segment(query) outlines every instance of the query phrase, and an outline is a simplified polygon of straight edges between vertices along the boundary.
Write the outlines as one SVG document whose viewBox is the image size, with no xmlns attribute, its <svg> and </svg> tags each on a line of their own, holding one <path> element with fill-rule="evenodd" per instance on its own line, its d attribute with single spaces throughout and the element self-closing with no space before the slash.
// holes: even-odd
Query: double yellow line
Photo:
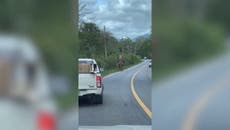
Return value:
<svg viewBox="0 0 230 130">
<path fill-rule="evenodd" d="M 131 81 L 130 85 L 132 93 L 135 99 L 140 106 L 148 116 L 151 120 L 152 118 L 152 113 L 150 109 L 146 106 L 138 95 L 135 90 L 134 83 L 134 82 L 136 75 L 144 68 L 140 69 L 139 71 L 135 72 L 131 79 Z"/>
</svg>

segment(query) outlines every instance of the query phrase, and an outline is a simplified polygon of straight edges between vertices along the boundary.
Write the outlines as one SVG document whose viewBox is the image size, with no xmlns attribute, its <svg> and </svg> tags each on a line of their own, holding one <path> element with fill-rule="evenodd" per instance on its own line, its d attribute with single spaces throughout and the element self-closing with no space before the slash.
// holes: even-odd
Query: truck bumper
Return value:
<svg viewBox="0 0 230 130">
<path fill-rule="evenodd" d="M 79 90 L 78 95 L 79 97 L 82 96 L 95 94 L 96 95 L 101 95 L 103 90 L 102 88 L 97 88 L 99 89 L 84 90 Z"/>
</svg>

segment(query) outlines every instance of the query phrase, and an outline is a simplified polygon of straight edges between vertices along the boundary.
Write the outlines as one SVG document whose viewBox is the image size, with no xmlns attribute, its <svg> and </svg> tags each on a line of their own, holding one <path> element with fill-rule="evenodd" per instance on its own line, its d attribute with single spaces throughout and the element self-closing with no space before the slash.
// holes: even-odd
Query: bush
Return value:
<svg viewBox="0 0 230 130">
<path fill-rule="evenodd" d="M 127 65 L 134 64 L 139 62 L 141 58 L 139 56 L 132 54 L 127 54 L 123 57 L 125 57 L 125 65 Z"/>
<path fill-rule="evenodd" d="M 105 60 L 105 64 L 106 62 L 105 66 L 107 69 L 111 69 L 117 67 L 117 56 L 115 55 L 112 55 L 108 56 Z"/>
<path fill-rule="evenodd" d="M 96 60 L 100 67 L 104 67 L 106 69 L 111 69 L 115 67 L 116 67 L 117 56 L 115 55 L 111 55 L 106 58 L 103 57 L 105 56 L 97 57 Z"/>
<path fill-rule="evenodd" d="M 188 21 L 173 21 L 169 24 L 162 22 L 156 28 L 155 36 L 157 41 L 157 56 L 158 64 L 165 64 L 169 65 L 173 63 L 192 61 L 193 60 L 214 54 L 219 51 L 223 49 L 224 45 L 224 38 L 223 31 L 218 27 L 209 24 L 197 22 L 195 21 L 190 20 Z"/>
<path fill-rule="evenodd" d="M 114 54 L 115 55 L 111 55 L 106 58 L 102 57 L 97 57 L 96 60 L 100 67 L 104 67 L 106 70 L 111 69 L 117 68 L 117 61 L 118 55 Z M 140 57 L 133 54 L 125 54 L 124 57 L 125 61 L 125 65 L 132 65 L 138 63 L 140 61 Z"/>
</svg>

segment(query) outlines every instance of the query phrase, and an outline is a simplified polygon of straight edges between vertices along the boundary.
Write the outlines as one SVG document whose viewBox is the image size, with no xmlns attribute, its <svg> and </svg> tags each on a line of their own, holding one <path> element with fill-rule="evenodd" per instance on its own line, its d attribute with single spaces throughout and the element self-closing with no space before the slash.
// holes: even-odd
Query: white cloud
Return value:
<svg viewBox="0 0 230 130">
<path fill-rule="evenodd" d="M 151 0 L 80 0 L 87 4 L 86 5 L 89 9 L 91 13 L 86 17 L 91 17 L 90 21 L 95 22 L 102 29 L 105 25 L 107 29 L 108 30 L 113 33 L 115 37 L 120 38 L 124 37 L 122 36 L 127 36 L 131 38 L 133 38 L 151 31 Z"/>
</svg>

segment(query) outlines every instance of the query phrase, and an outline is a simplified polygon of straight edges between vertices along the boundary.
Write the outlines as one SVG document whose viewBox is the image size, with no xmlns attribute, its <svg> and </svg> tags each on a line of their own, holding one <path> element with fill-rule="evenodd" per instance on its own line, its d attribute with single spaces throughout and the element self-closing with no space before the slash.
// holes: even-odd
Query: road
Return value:
<svg viewBox="0 0 230 130">
<path fill-rule="evenodd" d="M 226 53 L 211 60 L 198 64 L 194 65 L 188 69 L 167 78 L 159 82 L 153 83 L 154 86 L 152 90 L 152 109 L 153 113 L 152 124 L 152 129 L 157 130 L 229 130 L 230 128 L 230 66 L 230 53 L 226 51 Z"/>
<path fill-rule="evenodd" d="M 137 102 L 132 93 L 131 88 L 131 80 L 136 72 L 139 71 L 135 77 L 133 81 L 135 91 L 147 108 L 151 109 L 151 91 L 152 87 L 151 76 L 151 70 L 148 66 L 148 62 L 142 62 L 142 63 L 122 71 L 107 76 L 103 78 L 104 86 L 104 103 L 101 105 L 91 105 L 85 100 L 80 100 L 79 113 L 79 124 L 83 126 L 98 126 L 131 125 L 151 125 L 151 120 L 145 112 Z"/>
<path fill-rule="evenodd" d="M 78 108 L 73 108 L 67 112 L 65 112 L 59 116 L 58 123 L 58 130 L 74 130 L 78 129 L 79 125 L 84 127 L 79 129 L 85 129 L 84 126 L 92 126 L 94 129 L 97 125 L 102 130 L 110 128 L 112 125 L 111 129 L 120 129 L 129 130 L 129 127 L 133 127 L 137 128 L 141 130 L 150 130 L 151 120 L 140 105 L 137 102 L 131 90 L 131 84 L 133 78 L 133 87 L 136 93 L 143 103 L 151 110 L 151 91 L 152 87 L 151 72 L 151 68 L 148 67 L 148 62 L 143 62 L 139 64 L 132 67 L 116 73 L 114 73 L 104 77 L 103 80 L 105 89 L 104 90 L 104 103 L 101 105 L 90 105 L 86 100 L 82 100 Z M 108 126 L 103 129 L 99 126 Z M 136 73 L 136 76 L 133 75 Z M 119 126 L 124 125 L 126 126 Z"/>
<path fill-rule="evenodd" d="M 151 106 L 150 103 L 151 91 L 147 86 L 151 85 L 151 80 L 149 80 L 151 70 L 143 63 L 118 73 L 109 76 L 104 78 L 105 86 L 105 103 L 102 105 L 80 105 L 79 118 L 80 125 L 115 125 L 119 124 L 134 125 L 139 124 L 148 125 L 150 124 L 150 120 L 146 114 L 134 98 L 130 89 L 130 81 L 136 72 L 141 69 L 140 73 L 137 74 L 134 83 L 136 92 L 146 105 L 147 107 L 152 108 L 152 129 L 161 130 L 230 130 L 229 120 L 230 122 L 230 52 L 224 54 L 216 57 L 211 60 L 205 61 L 201 63 L 193 65 L 188 69 L 164 79 L 159 82 L 153 82 L 152 96 Z M 62 126 L 72 126 L 75 130 L 78 126 L 77 121 L 70 123 L 72 121 L 64 120 L 70 124 Z M 68 114 L 76 119 L 78 111 Z M 66 130 L 74 130 L 72 129 L 65 129 Z M 94 112 L 95 109 L 98 112 Z"/>
</svg>

